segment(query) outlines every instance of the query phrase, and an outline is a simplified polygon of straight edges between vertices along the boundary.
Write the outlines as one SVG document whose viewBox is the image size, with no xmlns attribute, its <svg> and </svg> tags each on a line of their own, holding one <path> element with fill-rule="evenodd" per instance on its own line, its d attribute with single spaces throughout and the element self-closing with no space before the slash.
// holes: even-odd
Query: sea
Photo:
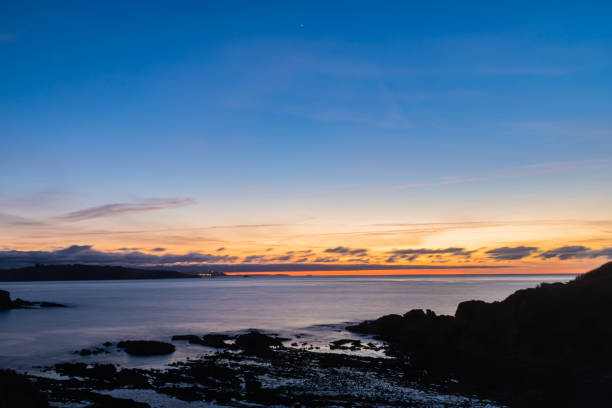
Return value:
<svg viewBox="0 0 612 408">
<path fill-rule="evenodd" d="M 576 275 L 552 275 L 340 276 L 251 276 L 239 276 L 193 279 L 43 282 L 0 282 L 0 289 L 9 290 L 11 296 L 33 301 L 48 301 L 66 304 L 66 308 L 15 310 L 0 313 L 0 368 L 11 368 L 26 371 L 60 362 L 83 360 L 76 352 L 83 348 L 101 347 L 104 342 L 148 339 L 168 341 L 176 334 L 236 333 L 251 329 L 278 334 L 288 339 L 287 344 L 305 343 L 319 351 L 329 351 L 329 341 L 356 336 L 343 330 L 348 323 L 372 319 L 391 313 L 402 314 L 413 308 L 430 309 L 439 314 L 454 314 L 458 303 L 470 299 L 500 301 L 518 289 L 534 287 L 543 282 L 563 282 L 571 280 Z M 195 357 L 206 348 L 182 342 L 172 356 L 134 357 L 115 351 L 87 357 L 88 361 L 113 362 L 122 366 L 141 367 L 163 366 L 175 360 Z"/>
</svg>

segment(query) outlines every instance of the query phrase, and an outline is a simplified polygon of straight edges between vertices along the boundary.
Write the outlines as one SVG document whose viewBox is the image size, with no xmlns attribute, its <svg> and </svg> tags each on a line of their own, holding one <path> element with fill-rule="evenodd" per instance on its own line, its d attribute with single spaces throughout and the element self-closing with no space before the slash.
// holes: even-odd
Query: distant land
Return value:
<svg viewBox="0 0 612 408">
<path fill-rule="evenodd" d="M 121 280 L 144 279 L 165 279 L 188 278 L 199 278 L 200 274 L 189 273 L 167 270 L 156 270 L 129 268 L 120 266 L 112 266 L 90 265 L 73 264 L 69 265 L 38 265 L 20 268 L 0 270 L 0 281 L 57 281 L 80 280 Z M 214 275 L 224 275 L 219 272 Z"/>
<path fill-rule="evenodd" d="M 385 271 L 416 270 L 426 274 L 428 270 L 435 274 L 446 273 L 443 271 L 465 270 L 467 275 L 469 270 L 485 270 L 490 269 L 505 270 L 512 275 L 513 266 L 487 265 L 381 265 L 369 264 L 220 264 L 196 265 L 173 265 L 171 270 L 167 266 L 155 265 L 143 267 L 131 267 L 119 265 L 63 264 L 53 264 L 47 265 L 37 264 L 32 266 L 20 267 L 12 267 L 0 269 L 0 281 L 58 281 L 81 280 L 122 280 L 145 279 L 166 279 L 212 277 L 245 274 L 254 274 L 260 276 L 289 276 L 293 272 L 350 272 Z"/>
</svg>

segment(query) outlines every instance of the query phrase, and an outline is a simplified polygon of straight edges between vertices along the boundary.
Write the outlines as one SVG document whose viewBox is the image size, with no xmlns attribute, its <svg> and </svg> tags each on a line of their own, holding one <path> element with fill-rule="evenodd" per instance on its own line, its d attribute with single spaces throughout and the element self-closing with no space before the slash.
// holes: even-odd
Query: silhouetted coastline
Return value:
<svg viewBox="0 0 612 408">
<path fill-rule="evenodd" d="M 199 278 L 198 274 L 180 272 L 168 270 L 158 270 L 130 268 L 119 266 L 91 265 L 72 264 L 68 265 L 38 265 L 20 268 L 0 270 L 0 281 L 10 282 L 21 281 L 56 281 L 79 280 L 117 280 L 140 279 L 166 279 Z M 222 273 L 216 273 L 217 276 L 222 276 Z"/>
</svg>

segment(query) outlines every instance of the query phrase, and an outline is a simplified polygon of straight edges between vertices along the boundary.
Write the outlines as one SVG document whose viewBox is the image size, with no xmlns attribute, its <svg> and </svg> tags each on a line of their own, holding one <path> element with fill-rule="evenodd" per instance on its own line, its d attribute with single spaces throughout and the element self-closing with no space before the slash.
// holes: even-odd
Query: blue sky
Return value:
<svg viewBox="0 0 612 408">
<path fill-rule="evenodd" d="M 56 225 L 63 214 L 106 205 L 137 203 L 148 200 L 190 200 L 191 205 L 167 210 L 105 218 L 106 225 L 131 229 L 144 225 L 209 227 L 214 225 L 299 224 L 288 231 L 259 232 L 246 243 L 229 234 L 212 240 L 241 252 L 279 241 L 272 237 L 359 231 L 362 225 L 376 223 L 462 222 L 477 220 L 607 220 L 612 199 L 612 101 L 612 7 L 607 3 L 541 3 L 441 2 L 432 6 L 403 2 L 356 2 L 164 3 L 12 2 L 1 5 L 0 22 L 0 165 L 0 214 L 52 223 L 58 236 L 41 240 L 11 223 L 0 244 L 7 248 L 34 249 L 73 244 L 95 244 L 109 250 L 116 235 L 97 242 L 77 234 L 92 232 L 100 225 Z M 381 248 L 432 244 L 454 246 L 441 238 L 428 242 L 401 237 L 396 244 L 380 243 Z M 601 247 L 611 236 L 610 230 L 579 233 Z M 175 245 L 175 250 L 208 250 L 203 240 Z M 491 239 L 472 238 L 472 245 L 491 245 Z M 514 236 L 500 239 L 499 244 L 523 242 Z M 164 237 L 158 245 L 172 246 L 172 238 Z M 542 236 L 552 247 L 556 238 Z M 183 229 L 173 237 L 189 235 Z"/>
</svg>

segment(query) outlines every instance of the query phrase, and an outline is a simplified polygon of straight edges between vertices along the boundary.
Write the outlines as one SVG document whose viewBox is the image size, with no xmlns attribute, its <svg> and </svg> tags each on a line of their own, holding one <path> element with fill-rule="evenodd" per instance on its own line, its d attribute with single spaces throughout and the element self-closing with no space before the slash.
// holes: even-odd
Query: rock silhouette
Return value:
<svg viewBox="0 0 612 408">
<path fill-rule="evenodd" d="M 187 340 L 190 344 L 196 344 L 221 349 L 228 349 L 241 350 L 247 354 L 265 356 L 271 356 L 274 349 L 278 349 L 283 347 L 282 342 L 288 339 L 267 335 L 256 330 L 252 330 L 247 333 L 231 336 L 223 334 L 218 334 L 210 333 L 201 337 L 193 334 L 185 335 L 176 335 L 172 337 L 173 341 Z M 234 340 L 233 344 L 226 343 L 227 340 Z"/>
<path fill-rule="evenodd" d="M 502 301 L 489 303 L 475 300 L 460 303 L 454 316 L 438 316 L 432 311 L 413 310 L 403 315 L 389 315 L 346 328 L 351 331 L 364 334 L 374 334 L 391 343 L 391 353 L 409 358 L 413 369 L 425 369 L 430 376 L 457 377 L 462 384 L 494 397 L 510 401 L 515 406 L 597 406 L 612 397 L 612 279 L 612 261 L 567 283 L 541 284 L 537 287 L 518 291 Z"/>
<path fill-rule="evenodd" d="M 11 300 L 10 293 L 4 290 L 0 290 L 0 311 L 4 311 L 12 309 L 34 309 L 38 308 L 59 307 L 64 307 L 66 306 L 58 303 L 43 301 L 42 302 L 38 301 L 28 301 L 18 298 L 14 300 Z"/>
<path fill-rule="evenodd" d="M 175 346 L 168 343 L 157 341 L 133 340 L 129 341 L 122 341 L 116 344 L 119 349 L 125 349 L 126 353 L 136 356 L 146 356 L 170 354 L 175 351 Z"/>
<path fill-rule="evenodd" d="M 2 290 L 0 290 L 0 310 L 7 310 L 12 308 L 12 303 L 9 292 Z"/>
<path fill-rule="evenodd" d="M 185 340 L 192 344 L 196 344 L 209 347 L 216 348 L 227 348 L 231 346 L 224 341 L 232 339 L 230 336 L 221 334 L 207 334 L 201 337 L 197 335 L 188 334 L 190 335 L 176 335 L 172 337 L 172 341 Z"/>
</svg>

